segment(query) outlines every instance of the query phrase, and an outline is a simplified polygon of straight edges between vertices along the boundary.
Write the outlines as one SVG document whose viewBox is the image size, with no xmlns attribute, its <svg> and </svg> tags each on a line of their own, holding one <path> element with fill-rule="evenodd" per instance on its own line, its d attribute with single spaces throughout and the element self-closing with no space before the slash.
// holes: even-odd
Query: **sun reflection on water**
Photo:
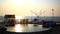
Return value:
<svg viewBox="0 0 60 34">
<path fill-rule="evenodd" d="M 22 32 L 23 30 L 22 26 L 20 24 L 16 24 L 18 25 L 15 25 L 15 31 L 18 32 Z"/>
<path fill-rule="evenodd" d="M 33 32 L 40 31 L 44 31 L 49 29 L 51 28 L 43 28 L 42 25 L 34 24 L 17 24 L 14 26 L 10 27 L 6 27 L 7 29 L 7 31 L 14 32 Z"/>
</svg>

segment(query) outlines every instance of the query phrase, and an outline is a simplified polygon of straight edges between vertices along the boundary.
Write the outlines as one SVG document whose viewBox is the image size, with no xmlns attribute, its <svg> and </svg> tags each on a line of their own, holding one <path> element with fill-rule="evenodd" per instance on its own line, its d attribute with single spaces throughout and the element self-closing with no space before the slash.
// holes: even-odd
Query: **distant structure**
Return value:
<svg viewBox="0 0 60 34">
<path fill-rule="evenodd" d="M 21 19 L 20 24 L 28 24 L 28 22 L 29 24 L 28 19 Z"/>
<path fill-rule="evenodd" d="M 36 13 L 36 12 L 31 11 L 32 14 L 36 15 L 36 18 L 33 19 L 34 24 L 35 23 L 39 23 L 43 20 L 39 17 L 42 15 L 42 10 L 41 8 L 40 12 Z"/>
<path fill-rule="evenodd" d="M 5 26 L 11 26 L 15 25 L 16 21 L 15 20 L 15 15 L 8 15 L 8 14 L 4 16 L 4 22 Z"/>
<path fill-rule="evenodd" d="M 34 19 L 40 18 L 40 15 L 42 15 L 41 10 L 42 12 L 42 8 L 39 13 L 37 13 L 32 11 L 30 12 L 38 17 L 36 18 Z"/>
</svg>

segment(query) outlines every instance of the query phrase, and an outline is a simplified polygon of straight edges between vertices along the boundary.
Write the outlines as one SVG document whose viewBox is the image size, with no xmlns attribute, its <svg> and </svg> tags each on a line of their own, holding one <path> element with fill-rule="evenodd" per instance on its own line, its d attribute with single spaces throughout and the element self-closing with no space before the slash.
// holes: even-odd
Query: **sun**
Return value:
<svg viewBox="0 0 60 34">
<path fill-rule="evenodd" d="M 17 6 L 23 6 L 24 4 L 24 0 L 13 0 L 14 4 Z"/>
</svg>

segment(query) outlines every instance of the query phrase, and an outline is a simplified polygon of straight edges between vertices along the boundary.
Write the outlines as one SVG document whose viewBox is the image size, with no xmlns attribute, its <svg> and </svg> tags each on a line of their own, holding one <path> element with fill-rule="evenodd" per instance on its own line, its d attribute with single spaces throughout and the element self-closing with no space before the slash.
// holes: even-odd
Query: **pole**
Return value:
<svg viewBox="0 0 60 34">
<path fill-rule="evenodd" d="M 52 12 L 53 20 L 54 22 L 54 9 L 52 9 Z"/>
</svg>

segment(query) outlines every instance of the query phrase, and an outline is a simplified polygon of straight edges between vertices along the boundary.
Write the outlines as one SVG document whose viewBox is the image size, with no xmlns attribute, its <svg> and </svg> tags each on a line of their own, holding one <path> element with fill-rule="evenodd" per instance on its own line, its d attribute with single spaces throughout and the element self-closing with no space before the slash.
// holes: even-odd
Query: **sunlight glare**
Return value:
<svg viewBox="0 0 60 34">
<path fill-rule="evenodd" d="M 20 24 L 17 24 L 15 27 L 15 31 L 18 32 L 22 32 L 23 29 L 22 28 Z"/>
<path fill-rule="evenodd" d="M 14 16 L 17 18 L 14 18 L 20 22 L 20 18 L 21 19 L 23 18 L 20 16 Z"/>
<path fill-rule="evenodd" d="M 23 6 L 24 4 L 24 0 L 13 0 L 14 4 L 17 6 Z"/>
</svg>

